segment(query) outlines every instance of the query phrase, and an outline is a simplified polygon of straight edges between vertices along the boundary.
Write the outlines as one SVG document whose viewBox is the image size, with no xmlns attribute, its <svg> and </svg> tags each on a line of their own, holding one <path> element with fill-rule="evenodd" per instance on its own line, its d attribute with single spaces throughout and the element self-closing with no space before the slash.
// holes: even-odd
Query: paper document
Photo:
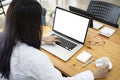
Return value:
<svg viewBox="0 0 120 80">
<path fill-rule="evenodd" d="M 110 37 L 115 31 L 116 30 L 106 27 L 105 27 L 99 31 L 99 34 L 101 34 L 107 37 Z"/>
<path fill-rule="evenodd" d="M 82 61 L 80 62 L 86 63 L 92 56 L 92 54 L 87 52 L 88 51 L 84 51 L 77 56 L 77 60 Z"/>
<path fill-rule="evenodd" d="M 99 29 L 103 26 L 103 24 L 95 21 L 93 21 L 93 28 L 98 30 Z"/>
</svg>

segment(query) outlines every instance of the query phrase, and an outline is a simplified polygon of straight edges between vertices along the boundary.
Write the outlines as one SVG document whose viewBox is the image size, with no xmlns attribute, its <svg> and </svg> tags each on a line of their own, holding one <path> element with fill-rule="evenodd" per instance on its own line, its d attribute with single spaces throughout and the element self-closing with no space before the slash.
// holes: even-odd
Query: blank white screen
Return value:
<svg viewBox="0 0 120 80">
<path fill-rule="evenodd" d="M 57 7 L 56 12 L 54 26 L 54 30 L 55 30 L 61 33 L 70 37 L 83 43 L 85 38 L 86 33 L 89 21 L 89 19 L 78 15 L 72 13 L 58 8 Z"/>
</svg>

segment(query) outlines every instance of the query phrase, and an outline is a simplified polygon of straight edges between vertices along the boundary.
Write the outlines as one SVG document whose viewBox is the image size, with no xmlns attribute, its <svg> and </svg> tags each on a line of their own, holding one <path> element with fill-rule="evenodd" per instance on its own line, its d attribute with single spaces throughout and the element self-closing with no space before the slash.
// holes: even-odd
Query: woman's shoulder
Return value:
<svg viewBox="0 0 120 80">
<path fill-rule="evenodd" d="M 27 75 L 34 76 L 33 72 L 34 70 L 36 74 L 38 74 L 37 71 L 41 70 L 45 67 L 44 65 L 46 62 L 46 66 L 49 62 L 48 63 L 49 59 L 46 54 L 45 54 L 38 49 L 35 48 L 28 45 L 24 43 L 16 43 L 18 44 L 14 47 L 11 60 L 11 70 L 12 72 L 10 73 L 14 73 L 10 76 L 15 76 L 15 78 L 17 74 L 24 74 L 25 72 L 25 76 Z"/>
<path fill-rule="evenodd" d="M 46 54 L 45 54 L 38 49 L 35 48 L 24 43 L 19 43 L 21 42 L 17 43 L 17 44 L 13 50 L 13 56 L 17 56 L 21 58 L 20 59 L 24 60 L 27 59 L 31 59 L 32 61 L 38 59 L 40 59 L 46 57 Z"/>
</svg>

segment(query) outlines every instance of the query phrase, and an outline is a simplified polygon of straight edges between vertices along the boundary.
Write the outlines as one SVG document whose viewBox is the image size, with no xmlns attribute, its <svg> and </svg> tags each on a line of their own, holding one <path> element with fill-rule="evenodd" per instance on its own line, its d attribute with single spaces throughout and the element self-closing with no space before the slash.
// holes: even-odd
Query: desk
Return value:
<svg viewBox="0 0 120 80">
<path fill-rule="evenodd" d="M 106 45 L 100 46 L 91 46 L 90 45 L 91 49 L 87 47 L 88 46 L 85 46 L 74 55 L 73 56 L 73 57 L 66 62 L 63 61 L 53 55 L 46 51 L 42 49 L 42 51 L 48 55 L 52 62 L 58 70 L 59 69 L 64 75 L 68 76 L 72 76 L 80 72 L 90 69 L 90 70 L 94 70 L 95 69 L 95 65 L 94 64 L 90 64 L 83 68 L 82 65 L 82 63 L 77 60 L 76 59 L 76 58 L 81 52 L 85 50 L 91 53 L 92 53 L 94 58 L 97 59 L 103 56 L 105 56 L 109 57 L 112 63 L 113 63 L 113 67 L 111 71 L 108 74 L 107 78 L 103 79 L 97 79 L 100 80 L 120 80 L 120 30 L 118 29 L 113 28 L 117 31 L 112 35 L 112 36 L 108 38 L 101 35 L 98 35 L 103 38 L 104 38 L 106 43 L 104 44 Z M 87 37 L 88 39 L 89 35 L 90 34 L 98 34 L 98 31 L 94 29 L 90 28 L 89 28 Z M 44 34 L 52 29 L 50 28 L 49 30 L 49 27 L 45 27 L 44 25 L 43 30 L 44 30 L 43 33 L 44 31 L 43 35 Z M 86 40 L 87 43 L 87 40 L 86 38 Z M 86 44 L 88 43 L 85 44 L 88 45 Z"/>
</svg>

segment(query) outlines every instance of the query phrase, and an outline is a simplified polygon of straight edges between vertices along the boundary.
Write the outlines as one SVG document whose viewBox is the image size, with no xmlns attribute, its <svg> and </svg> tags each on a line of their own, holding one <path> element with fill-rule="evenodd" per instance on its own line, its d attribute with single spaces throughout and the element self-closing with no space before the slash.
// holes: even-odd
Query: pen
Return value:
<svg viewBox="0 0 120 80">
<path fill-rule="evenodd" d="M 82 65 L 82 67 L 84 67 L 90 63 L 94 61 L 93 57 L 92 59 L 89 60 L 89 61 Z"/>
</svg>

